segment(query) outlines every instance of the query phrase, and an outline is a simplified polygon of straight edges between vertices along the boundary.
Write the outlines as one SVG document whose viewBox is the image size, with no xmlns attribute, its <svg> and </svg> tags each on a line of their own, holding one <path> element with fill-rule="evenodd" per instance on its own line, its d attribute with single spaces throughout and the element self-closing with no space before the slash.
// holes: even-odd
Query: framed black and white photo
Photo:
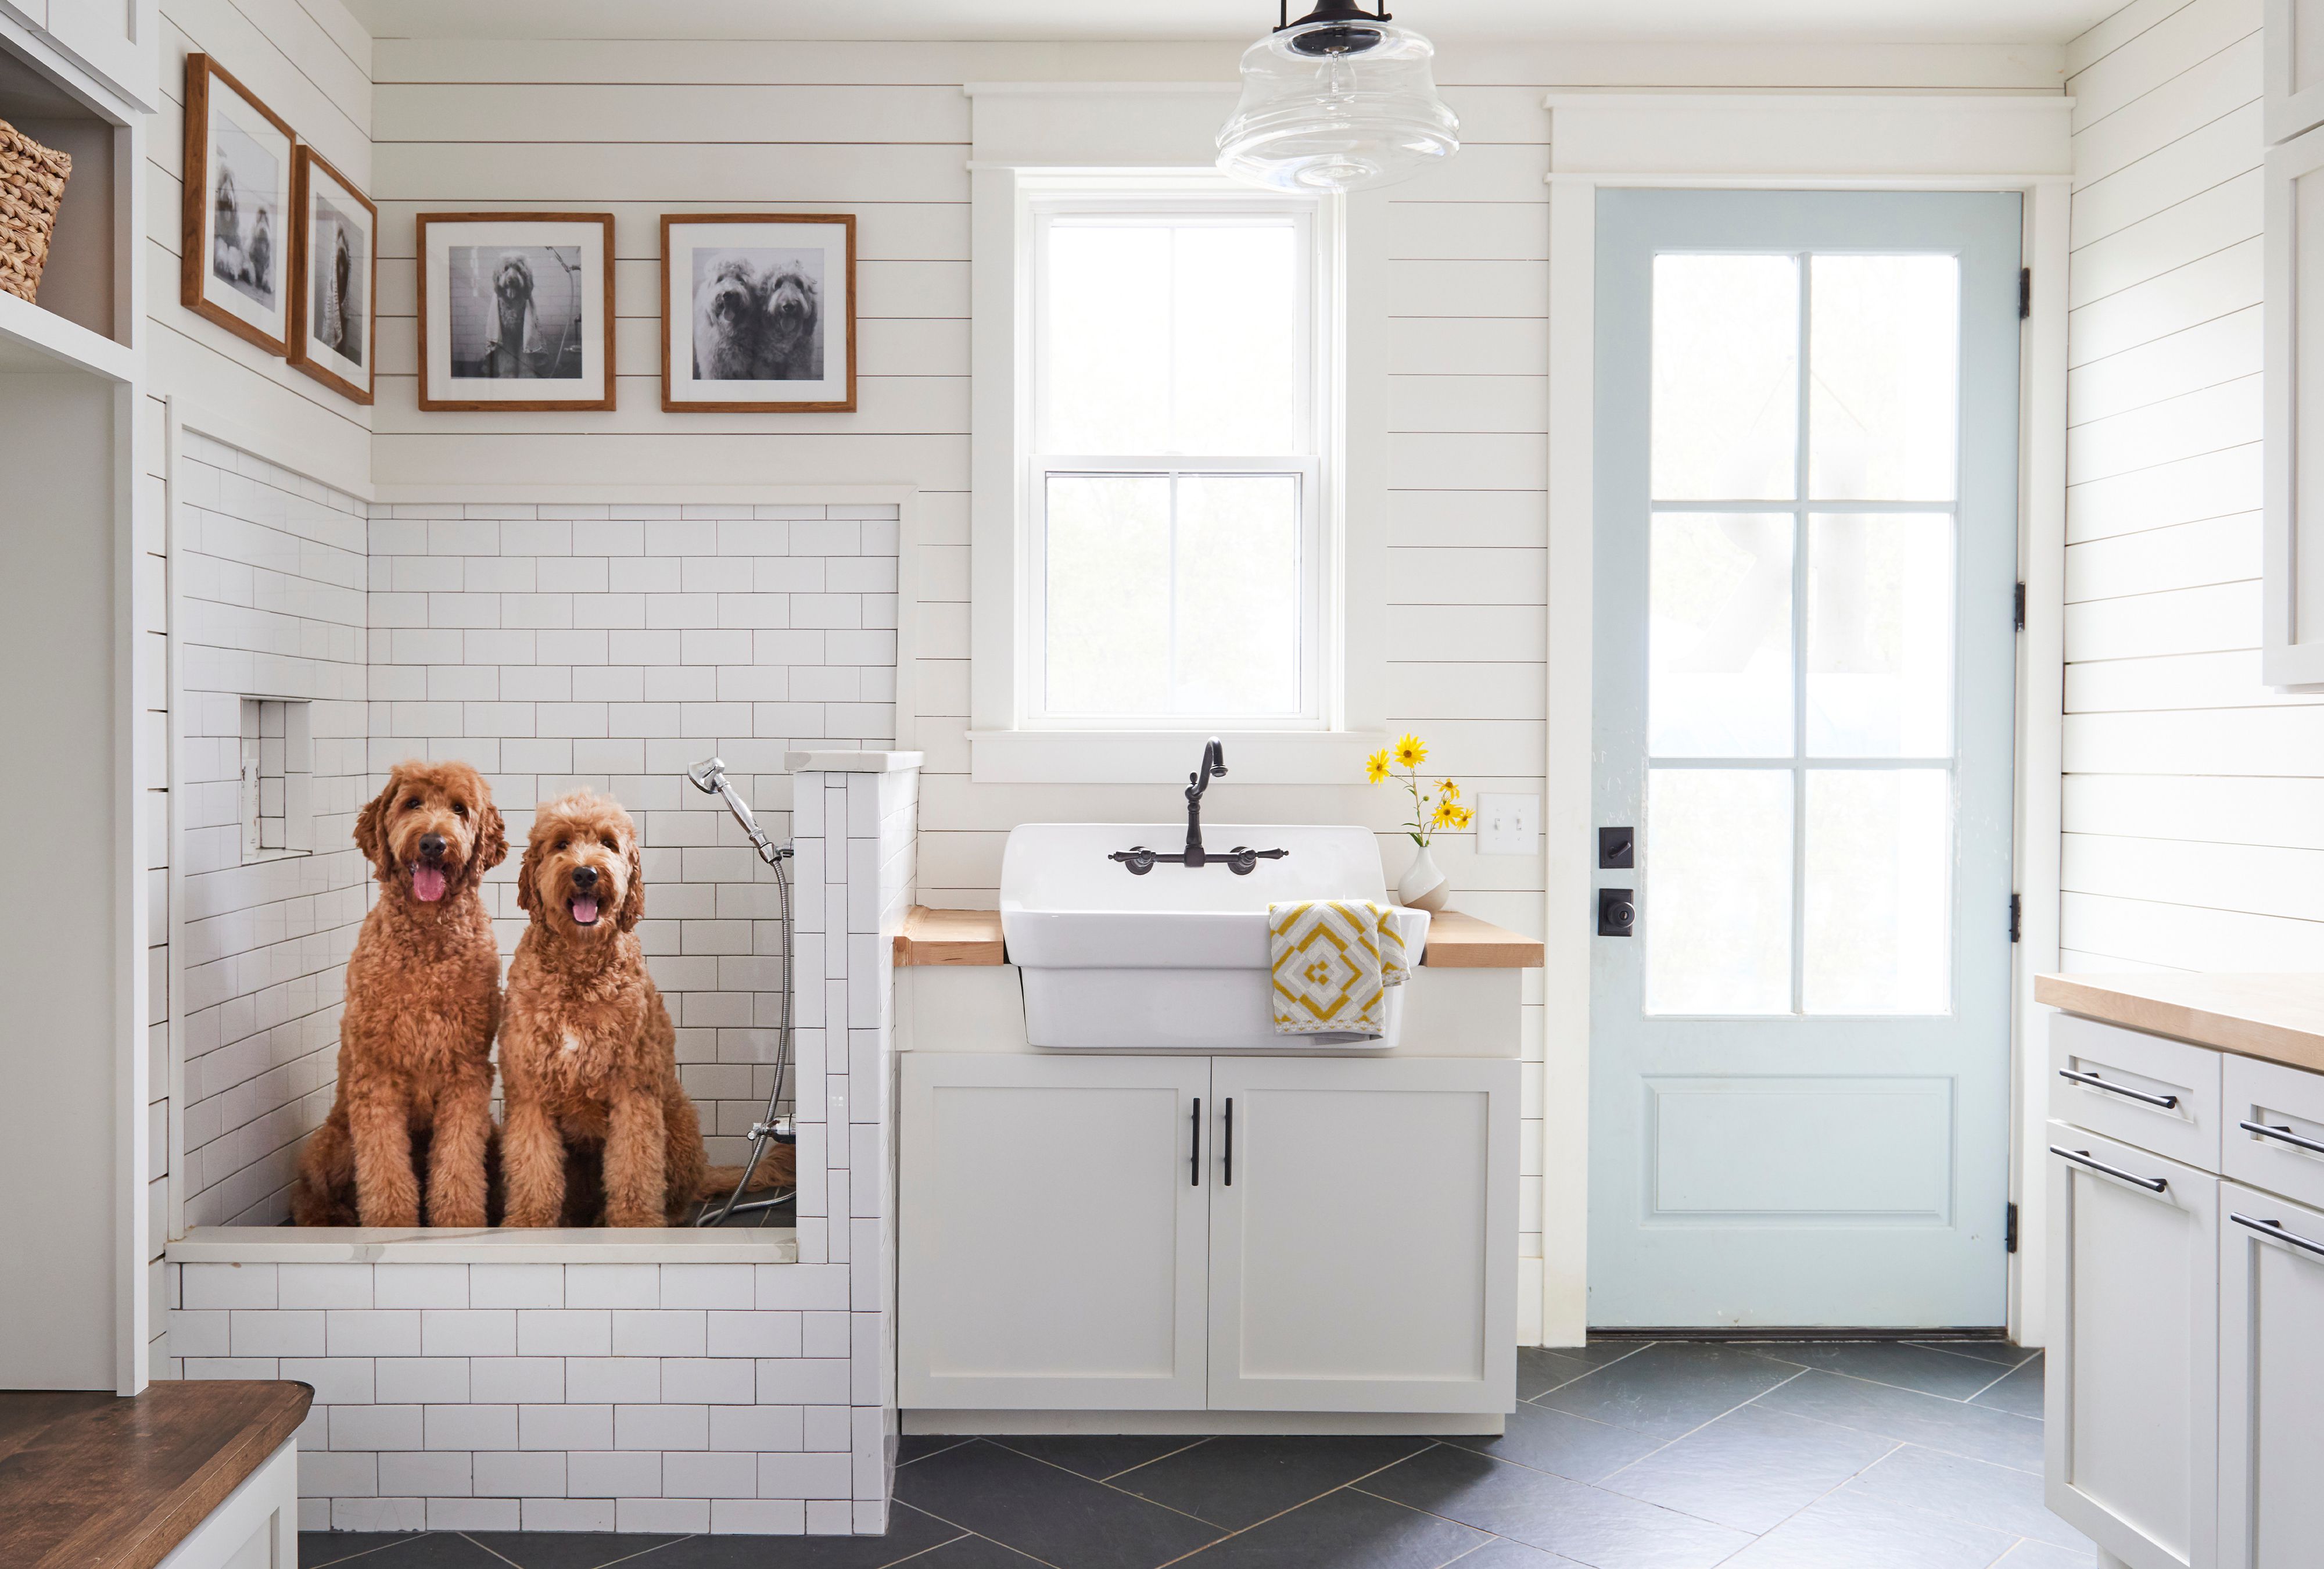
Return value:
<svg viewBox="0 0 2324 1569">
<path fill-rule="evenodd" d="M 296 151 L 291 203 L 297 246 L 291 280 L 290 364 L 359 404 L 374 401 L 377 238 L 377 208 L 311 148 L 302 143 Z"/>
<path fill-rule="evenodd" d="M 855 408 L 854 218 L 852 215 L 665 215 L 662 219 L 663 311 L 663 409 L 671 411 L 853 411 Z"/>
<path fill-rule="evenodd" d="M 275 355 L 289 355 L 290 270 L 294 245 L 290 221 L 295 132 L 205 53 L 187 57 L 184 169 L 181 205 L 181 302 L 197 313 Z"/>
<path fill-rule="evenodd" d="M 420 280 L 420 408 L 424 411 L 609 410 L 615 406 L 612 216 L 608 214 L 477 213 L 420 215 L 417 221 Z"/>
</svg>

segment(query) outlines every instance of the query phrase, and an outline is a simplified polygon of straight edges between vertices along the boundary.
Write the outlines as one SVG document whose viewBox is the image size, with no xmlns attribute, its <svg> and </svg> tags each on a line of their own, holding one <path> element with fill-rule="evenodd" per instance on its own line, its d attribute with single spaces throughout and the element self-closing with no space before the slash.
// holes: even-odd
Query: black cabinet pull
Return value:
<svg viewBox="0 0 2324 1569">
<path fill-rule="evenodd" d="M 1232 1186 L 1233 1128 L 1232 1115 L 1233 1101 L 1230 1096 L 1224 1103 L 1222 1149 L 1224 1186 Z"/>
<path fill-rule="evenodd" d="M 1200 1097 L 1194 1097 L 1193 1103 L 1190 1154 L 1190 1186 L 1200 1186 L 1200 1132 L 1202 1121 L 1202 1103 Z"/>
</svg>

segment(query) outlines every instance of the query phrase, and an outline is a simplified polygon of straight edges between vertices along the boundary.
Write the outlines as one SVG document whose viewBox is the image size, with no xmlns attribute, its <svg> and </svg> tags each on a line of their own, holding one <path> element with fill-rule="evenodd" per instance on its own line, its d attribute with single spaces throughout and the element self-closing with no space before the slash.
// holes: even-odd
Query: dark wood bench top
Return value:
<svg viewBox="0 0 2324 1569">
<path fill-rule="evenodd" d="M 99 1392 L 0 1391 L 0 1562 L 15 1569 L 152 1569 L 298 1429 L 309 1408 L 313 1392 L 306 1384 L 283 1381 L 153 1382 L 142 1395 L 125 1398 Z"/>
</svg>

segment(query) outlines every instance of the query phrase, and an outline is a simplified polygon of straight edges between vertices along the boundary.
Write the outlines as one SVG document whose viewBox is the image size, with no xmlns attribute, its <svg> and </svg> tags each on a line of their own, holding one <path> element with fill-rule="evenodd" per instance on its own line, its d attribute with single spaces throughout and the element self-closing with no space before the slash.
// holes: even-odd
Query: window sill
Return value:
<svg viewBox="0 0 2324 1569">
<path fill-rule="evenodd" d="M 1379 731 L 1252 731 L 1181 729 L 1122 731 L 970 730 L 972 779 L 978 783 L 1085 784 L 1135 783 L 1182 783 L 1200 759 L 1203 742 L 1214 734 L 1223 742 L 1231 779 L 1247 784 L 1361 784 L 1365 756 L 1389 744 L 1390 737 Z"/>
</svg>

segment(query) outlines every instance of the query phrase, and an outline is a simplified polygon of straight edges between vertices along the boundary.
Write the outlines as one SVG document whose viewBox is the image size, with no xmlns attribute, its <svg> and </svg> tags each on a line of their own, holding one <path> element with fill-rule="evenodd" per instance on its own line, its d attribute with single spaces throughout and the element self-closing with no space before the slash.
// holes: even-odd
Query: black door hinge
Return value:
<svg viewBox="0 0 2324 1569">
<path fill-rule="evenodd" d="M 2021 319 L 2030 318 L 2031 306 L 2031 267 L 2021 268 L 2019 285 L 2019 314 Z"/>
<path fill-rule="evenodd" d="M 2020 632 L 2024 631 L 2026 624 L 2026 585 L 2022 581 L 2015 584 L 2014 595 L 2014 627 Z"/>
<path fill-rule="evenodd" d="M 2019 895 L 2013 893 L 2009 902 L 2008 934 L 2010 943 L 2016 945 L 2021 939 L 2022 900 Z"/>
<path fill-rule="evenodd" d="M 2018 1206 L 2014 1201 L 2006 1204 L 2005 1228 L 2005 1251 L 2013 1255 L 2018 1251 Z"/>
</svg>

